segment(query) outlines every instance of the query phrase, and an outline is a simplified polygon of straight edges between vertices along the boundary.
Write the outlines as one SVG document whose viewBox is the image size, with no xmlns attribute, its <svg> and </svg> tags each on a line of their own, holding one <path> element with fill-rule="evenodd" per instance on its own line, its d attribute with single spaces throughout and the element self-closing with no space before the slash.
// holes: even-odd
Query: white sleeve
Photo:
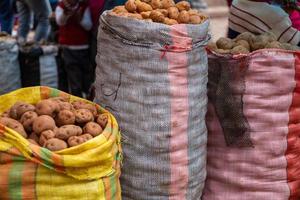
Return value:
<svg viewBox="0 0 300 200">
<path fill-rule="evenodd" d="M 60 26 L 62 26 L 66 24 L 69 17 L 70 16 L 65 15 L 64 12 L 63 8 L 62 8 L 59 6 L 57 6 L 55 12 L 56 23 Z"/>
<path fill-rule="evenodd" d="M 88 31 L 91 30 L 93 23 L 92 25 L 91 13 L 89 8 L 87 8 L 84 12 L 83 16 L 81 20 L 80 24 L 84 29 Z"/>
</svg>

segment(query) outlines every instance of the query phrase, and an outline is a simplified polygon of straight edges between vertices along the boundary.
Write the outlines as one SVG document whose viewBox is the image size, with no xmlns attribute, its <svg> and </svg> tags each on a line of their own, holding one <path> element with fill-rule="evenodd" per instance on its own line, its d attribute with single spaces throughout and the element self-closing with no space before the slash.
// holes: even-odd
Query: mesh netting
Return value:
<svg viewBox="0 0 300 200">
<path fill-rule="evenodd" d="M 238 147 L 252 147 L 253 145 L 251 140 L 249 131 L 250 129 L 248 122 L 244 115 L 243 110 L 243 96 L 245 89 L 245 77 L 248 67 L 244 58 L 240 59 L 231 59 L 223 57 L 223 58 L 212 56 L 208 59 L 209 65 L 209 69 L 208 96 L 209 100 L 214 106 L 219 120 L 222 127 L 225 139 L 227 146 Z"/>
</svg>

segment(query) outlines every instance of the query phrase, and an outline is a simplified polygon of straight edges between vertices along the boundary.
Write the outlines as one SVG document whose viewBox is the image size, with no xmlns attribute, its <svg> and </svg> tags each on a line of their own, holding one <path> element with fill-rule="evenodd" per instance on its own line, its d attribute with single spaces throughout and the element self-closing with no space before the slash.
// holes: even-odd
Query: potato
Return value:
<svg viewBox="0 0 300 200">
<path fill-rule="evenodd" d="M 31 132 L 32 130 L 33 121 L 38 117 L 37 113 L 33 111 L 27 111 L 29 112 L 25 112 L 21 117 L 20 121 L 25 129 L 26 131 Z"/>
<path fill-rule="evenodd" d="M 190 19 L 190 16 L 187 11 L 183 10 L 185 11 L 181 11 L 179 14 L 177 21 L 180 23 L 184 23 L 185 24 L 189 23 Z"/>
<path fill-rule="evenodd" d="M 39 143 L 39 138 L 33 131 L 29 136 L 28 138 L 35 141 L 37 143 Z"/>
<path fill-rule="evenodd" d="M 269 41 L 269 37 L 268 37 L 264 35 L 260 35 L 255 37 L 250 41 L 251 50 L 253 51 L 261 49 L 264 49 L 266 45 L 267 45 Z"/>
<path fill-rule="evenodd" d="M 52 130 L 56 127 L 55 122 L 53 118 L 47 115 L 42 115 L 34 119 L 32 127 L 33 131 L 38 135 L 40 135 L 40 133 L 46 130 Z"/>
<path fill-rule="evenodd" d="M 97 108 L 93 105 L 85 102 L 83 101 L 74 101 L 72 104 L 74 108 L 74 109 L 78 110 L 79 109 L 87 109 L 91 111 L 93 114 L 95 118 L 98 114 Z M 139 15 L 140 17 L 141 20 L 142 18 L 142 16 L 138 14 L 133 14 L 129 13 L 127 14 L 134 15 Z"/>
<path fill-rule="evenodd" d="M 138 1 L 136 2 L 137 10 L 139 13 L 142 12 L 152 11 L 153 10 L 151 6 L 151 5 L 148 4 L 143 2 Z"/>
<path fill-rule="evenodd" d="M 9 115 L 10 111 L 10 109 L 6 110 L 6 111 L 2 113 L 0 117 L 10 117 L 10 113 Z"/>
<path fill-rule="evenodd" d="M 250 50 L 250 46 L 248 42 L 245 40 L 238 40 L 234 45 L 234 47 L 238 46 L 242 46 L 249 50 Z"/>
<path fill-rule="evenodd" d="M 141 20 L 144 18 L 139 14 L 135 13 L 126 13 L 125 16 L 129 18 Z"/>
<path fill-rule="evenodd" d="M 188 12 L 190 16 L 194 15 L 198 15 L 199 16 L 200 15 L 198 11 L 199 10 L 194 9 L 190 9 L 189 11 L 188 9 Z"/>
<path fill-rule="evenodd" d="M 22 124 L 16 120 L 11 118 L 3 117 L 1 118 L 0 119 L 0 123 L 9 128 L 12 129 L 18 133 L 25 138 L 27 138 L 27 134 Z"/>
<path fill-rule="evenodd" d="M 232 55 L 233 54 L 245 54 L 249 53 L 249 50 L 243 46 L 240 45 L 235 47 L 231 50 Z"/>
<path fill-rule="evenodd" d="M 189 23 L 192 24 L 198 24 L 202 23 L 202 18 L 201 20 L 200 16 L 196 15 L 190 15 L 190 19 Z"/>
<path fill-rule="evenodd" d="M 71 103 L 67 102 L 59 102 L 59 110 L 57 111 L 64 110 L 68 110 L 73 111 L 74 109 L 73 105 Z"/>
<path fill-rule="evenodd" d="M 216 43 L 218 48 L 220 49 L 224 49 L 224 50 L 228 49 L 232 49 L 234 45 L 234 43 L 231 39 L 222 37 L 219 39 L 218 39 Z"/>
<path fill-rule="evenodd" d="M 9 117 L 10 117 L 14 119 L 18 119 L 17 110 L 18 106 L 22 104 L 24 102 L 16 102 L 10 109 Z"/>
<path fill-rule="evenodd" d="M 91 114 L 90 110 L 86 109 L 78 109 L 80 110 L 76 110 L 75 113 L 75 119 L 76 123 L 82 124 L 85 123 L 89 122 L 94 121 L 94 117 L 92 113 Z"/>
<path fill-rule="evenodd" d="M 242 33 L 235 38 L 235 41 L 242 40 L 244 40 L 248 42 L 248 43 L 254 39 L 255 35 L 249 32 L 245 32 L 243 33 Z"/>
<path fill-rule="evenodd" d="M 125 3 L 125 7 L 127 11 L 132 13 L 136 11 L 137 9 L 137 7 L 134 0 L 129 0 Z"/>
<path fill-rule="evenodd" d="M 170 19 L 174 19 L 177 20 L 179 15 L 179 10 L 175 7 L 171 7 L 169 8 L 168 9 L 168 15 Z"/>
<path fill-rule="evenodd" d="M 231 50 L 229 49 L 217 49 L 214 51 L 220 54 L 227 54 L 231 53 Z"/>
<path fill-rule="evenodd" d="M 284 49 L 284 48 L 281 43 L 277 41 L 274 41 L 272 42 L 267 43 L 266 47 L 265 45 L 265 48 L 270 49 Z"/>
<path fill-rule="evenodd" d="M 179 23 L 174 19 L 171 19 L 166 17 L 167 18 L 165 18 L 163 23 L 169 25 L 174 25 Z"/>
<path fill-rule="evenodd" d="M 171 7 L 175 6 L 175 2 L 172 0 L 161 0 L 162 6 L 163 9 L 167 9 Z"/>
<path fill-rule="evenodd" d="M 82 130 L 81 127 L 74 125 L 65 125 L 61 127 L 56 131 L 56 133 L 55 137 L 63 140 L 66 140 L 72 136 L 78 136 L 82 134 Z"/>
<path fill-rule="evenodd" d="M 164 22 L 164 20 L 165 16 L 160 12 L 156 10 L 152 11 L 151 10 L 150 17 L 154 22 L 160 22 L 160 23 Z"/>
<path fill-rule="evenodd" d="M 158 9 L 162 8 L 162 4 L 161 0 L 151 0 L 150 6 L 151 5 L 153 9 Z"/>
<path fill-rule="evenodd" d="M 143 18 L 143 19 L 147 19 L 150 18 L 151 11 L 146 11 L 148 12 L 142 12 L 140 13 Z"/>
<path fill-rule="evenodd" d="M 140 0 L 143 2 L 150 4 L 151 2 L 151 0 Z"/>
<path fill-rule="evenodd" d="M 35 109 L 36 108 L 32 105 L 24 102 L 17 102 L 11 107 L 10 112 L 10 117 L 12 117 L 14 119 L 20 119 L 20 118 L 25 112 L 30 111 L 34 111 Z"/>
<path fill-rule="evenodd" d="M 212 42 L 209 42 L 207 46 L 209 49 L 214 51 L 215 50 L 219 48 L 217 46 L 216 43 Z"/>
<path fill-rule="evenodd" d="M 78 136 L 85 139 L 85 141 L 87 141 L 93 139 L 93 136 L 89 134 L 85 134 Z"/>
<path fill-rule="evenodd" d="M 103 130 L 102 131 L 102 127 L 98 124 L 94 122 L 88 122 L 85 126 L 84 125 L 83 132 L 91 135 L 94 137 L 95 137 L 101 134 Z"/>
<path fill-rule="evenodd" d="M 128 13 L 128 10 L 124 7 L 126 6 L 116 6 L 113 10 L 113 12 L 118 14 L 123 13 Z"/>
<path fill-rule="evenodd" d="M 40 101 L 36 105 L 36 113 L 39 115 L 47 115 L 53 117 L 55 117 L 56 113 L 60 108 L 59 109 L 59 104 L 56 102 L 52 100 L 48 99 Z"/>
<path fill-rule="evenodd" d="M 32 139 L 28 139 L 28 143 L 29 141 L 30 143 L 35 145 L 40 146 L 36 141 Z"/>
<path fill-rule="evenodd" d="M 43 146 L 47 140 L 54 138 L 56 134 L 55 135 L 54 131 L 50 130 L 45 130 L 47 131 L 44 131 L 40 134 L 39 143 L 42 147 Z"/>
<path fill-rule="evenodd" d="M 189 2 L 185 1 L 181 1 L 177 3 L 176 6 L 180 12 L 181 11 L 186 10 L 186 11 L 190 10 L 191 6 Z"/>
<path fill-rule="evenodd" d="M 43 146 L 48 149 L 52 151 L 57 151 L 65 149 L 68 147 L 67 143 L 64 141 L 56 138 L 52 138 L 52 139 L 47 140 Z"/>
<path fill-rule="evenodd" d="M 81 144 L 87 141 L 84 137 L 74 136 L 73 136 L 69 138 L 68 141 L 68 145 L 71 147 L 73 147 Z"/>
<path fill-rule="evenodd" d="M 164 9 L 158 9 L 156 10 L 160 12 L 166 17 L 168 17 L 168 10 Z"/>
<path fill-rule="evenodd" d="M 63 110 L 59 112 L 56 117 L 56 121 L 55 119 L 57 126 L 69 125 L 74 124 L 75 124 L 75 115 L 72 111 L 68 110 Z"/>
<path fill-rule="evenodd" d="M 98 124 L 103 128 L 101 129 L 105 129 L 105 128 L 108 122 L 108 116 L 106 114 L 102 114 L 98 116 L 97 120 L 96 120 Z"/>
<path fill-rule="evenodd" d="M 35 106 L 32 105 L 27 103 L 22 103 L 24 104 L 19 105 L 17 109 L 17 113 L 18 119 L 26 112 L 30 111 L 34 111 L 35 110 Z"/>
</svg>

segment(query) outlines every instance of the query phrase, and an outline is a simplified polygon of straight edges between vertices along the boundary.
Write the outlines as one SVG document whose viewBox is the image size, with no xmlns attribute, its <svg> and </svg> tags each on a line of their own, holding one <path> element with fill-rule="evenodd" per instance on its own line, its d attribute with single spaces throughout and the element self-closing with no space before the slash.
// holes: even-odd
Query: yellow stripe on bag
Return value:
<svg viewBox="0 0 300 200">
<path fill-rule="evenodd" d="M 37 170 L 36 179 L 36 189 L 37 199 L 48 200 L 78 200 L 82 199 L 93 200 L 106 200 L 104 194 L 105 194 L 104 189 L 105 189 L 102 183 L 101 179 L 97 180 L 88 181 L 84 180 L 80 181 L 74 181 L 74 179 L 68 176 L 61 173 L 54 173 L 50 170 L 40 165 Z M 54 198 L 54 194 L 60 197 L 59 199 Z"/>
</svg>

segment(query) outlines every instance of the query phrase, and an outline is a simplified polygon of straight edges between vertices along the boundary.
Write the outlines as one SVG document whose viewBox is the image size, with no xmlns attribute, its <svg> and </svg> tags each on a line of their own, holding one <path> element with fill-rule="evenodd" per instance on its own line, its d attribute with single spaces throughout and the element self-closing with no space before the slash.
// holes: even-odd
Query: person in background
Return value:
<svg viewBox="0 0 300 200">
<path fill-rule="evenodd" d="M 0 31 L 6 32 L 6 33 L 10 34 L 12 33 L 13 23 L 14 12 L 13 8 L 14 0 L 1 0 L 0 3 Z"/>
<path fill-rule="evenodd" d="M 17 0 L 17 9 L 19 16 L 19 20 L 18 39 L 19 43 L 25 43 L 27 39 L 27 36 L 30 30 L 31 18 L 31 12 L 33 12 L 36 17 L 38 21 L 37 28 L 36 26 L 34 41 L 39 42 L 47 39 L 49 31 L 49 22 L 48 18 L 50 15 L 51 10 L 49 0 Z"/>
<path fill-rule="evenodd" d="M 83 97 L 83 93 L 88 94 L 91 85 L 93 80 L 93 70 L 89 62 L 89 44 L 88 46 L 89 38 L 89 32 L 92 28 L 92 24 L 91 13 L 87 3 L 85 1 L 73 0 L 62 0 L 58 5 L 55 11 L 56 21 L 59 27 L 59 44 L 63 47 L 62 52 L 62 57 L 67 75 L 70 91 L 71 94 L 81 97 Z"/>
<path fill-rule="evenodd" d="M 279 6 L 271 4 L 271 2 L 267 1 L 264 2 L 260 0 L 233 0 L 230 8 L 229 23 L 229 27 L 228 38 L 234 38 L 241 33 L 246 32 L 251 32 L 256 34 L 260 34 L 266 32 L 273 32 L 277 36 L 277 40 L 281 42 L 285 42 L 294 45 L 299 45 L 300 39 L 300 33 L 297 29 L 292 26 L 293 25 L 289 15 L 286 11 Z"/>
<path fill-rule="evenodd" d="M 93 26 L 90 35 L 90 60 L 93 70 L 93 74 L 95 74 L 96 62 L 95 60 L 97 52 L 97 35 L 98 31 L 99 21 L 100 14 L 103 8 L 105 1 L 106 0 L 89 0 L 89 6 L 91 13 L 92 20 Z M 93 79 L 94 80 L 95 76 Z"/>
</svg>

